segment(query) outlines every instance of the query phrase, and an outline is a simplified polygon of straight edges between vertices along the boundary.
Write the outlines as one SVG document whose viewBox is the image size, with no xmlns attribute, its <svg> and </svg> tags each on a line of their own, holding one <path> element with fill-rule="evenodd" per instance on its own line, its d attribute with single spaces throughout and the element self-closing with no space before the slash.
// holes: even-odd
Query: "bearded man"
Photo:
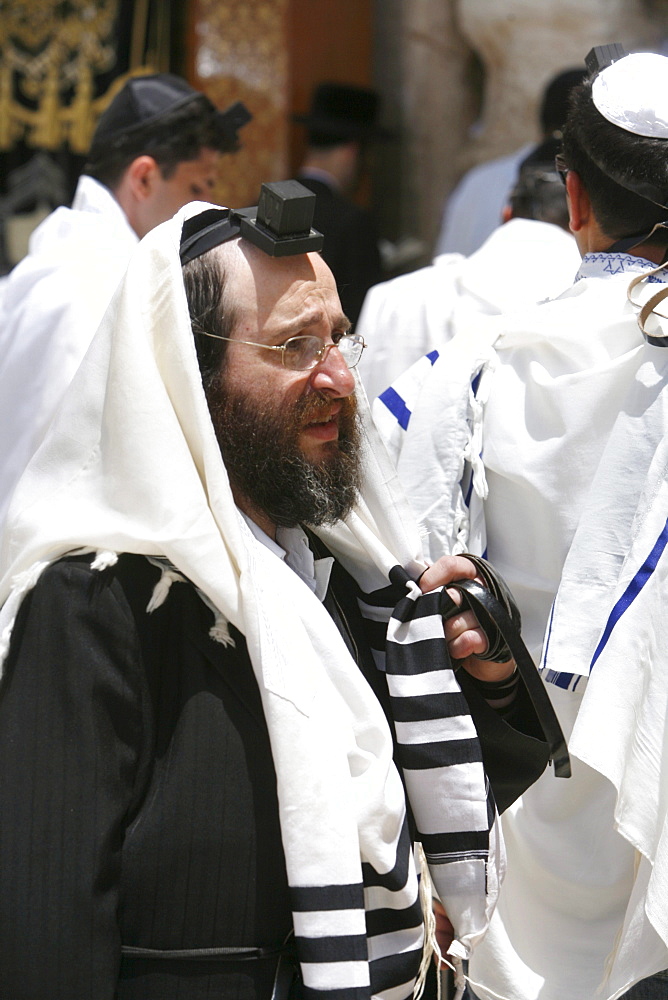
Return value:
<svg viewBox="0 0 668 1000">
<path fill-rule="evenodd" d="M 475 577 L 477 567 L 459 555 L 425 566 L 417 532 L 382 451 L 375 451 L 367 404 L 356 403 L 354 371 L 363 347 L 342 313 L 332 274 L 316 252 L 272 258 L 240 236 L 233 213 L 193 205 L 143 239 L 45 442 L 18 486 L 4 538 L 0 625 L 5 670 L 0 706 L 0 922 L 3 928 L 0 993 L 15 1000 L 217 998 L 319 997 L 399 1000 L 411 995 L 423 955 L 423 920 L 411 843 L 420 839 L 464 955 L 484 932 L 500 876 L 502 850 L 476 731 L 450 662 L 439 614 L 445 582 Z M 512 661 L 480 660 L 488 641 L 469 611 L 447 620 L 449 654 L 462 660 L 478 728 L 489 735 L 501 806 L 545 767 L 547 748 Z"/>
</svg>

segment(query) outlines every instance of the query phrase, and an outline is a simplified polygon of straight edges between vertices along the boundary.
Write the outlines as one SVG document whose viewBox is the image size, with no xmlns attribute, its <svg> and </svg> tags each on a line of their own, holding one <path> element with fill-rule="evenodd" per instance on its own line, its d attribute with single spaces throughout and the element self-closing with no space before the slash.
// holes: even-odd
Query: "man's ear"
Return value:
<svg viewBox="0 0 668 1000">
<path fill-rule="evenodd" d="M 502 210 L 501 219 L 502 224 L 505 224 L 513 218 L 512 208 L 507 202 Z"/>
<path fill-rule="evenodd" d="M 573 233 L 580 231 L 591 219 L 592 215 L 590 197 L 577 171 L 569 170 L 566 176 L 566 188 L 569 212 L 570 228 Z"/>
<path fill-rule="evenodd" d="M 148 155 L 141 155 L 131 162 L 127 170 L 126 179 L 128 188 L 137 201 L 143 201 L 153 193 L 156 182 L 161 176 L 160 169 L 155 159 Z"/>
</svg>

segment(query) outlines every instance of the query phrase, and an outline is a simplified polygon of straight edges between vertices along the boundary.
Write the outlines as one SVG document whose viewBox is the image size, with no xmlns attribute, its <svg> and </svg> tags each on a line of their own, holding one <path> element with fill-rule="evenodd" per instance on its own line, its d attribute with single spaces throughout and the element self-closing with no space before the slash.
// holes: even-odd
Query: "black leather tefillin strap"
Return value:
<svg viewBox="0 0 668 1000">
<path fill-rule="evenodd" d="M 460 580 L 447 584 L 448 588 L 458 590 L 462 597 L 462 606 L 456 607 L 444 588 L 442 592 L 442 612 L 444 619 L 450 618 L 467 608 L 474 612 L 488 639 L 488 650 L 477 658 L 498 662 L 506 662 L 513 658 L 533 706 L 547 742 L 555 774 L 559 777 L 571 777 L 570 760 L 565 739 L 541 677 L 521 637 L 520 631 L 521 623 L 520 613 L 505 583 L 488 562 L 480 557 L 464 553 L 464 557 L 474 563 L 479 577 L 484 581 L 485 586 L 474 580 Z"/>
<path fill-rule="evenodd" d="M 299 964 L 296 955 L 294 944 L 294 932 L 290 931 L 282 945 L 266 947 L 219 947 L 188 949 L 156 949 L 123 945 L 120 951 L 124 959 L 152 960 L 158 962 L 175 962 L 230 963 L 271 959 L 276 958 L 277 962 L 270 1000 L 289 1000 L 293 993 L 293 983 L 300 978 Z"/>
</svg>

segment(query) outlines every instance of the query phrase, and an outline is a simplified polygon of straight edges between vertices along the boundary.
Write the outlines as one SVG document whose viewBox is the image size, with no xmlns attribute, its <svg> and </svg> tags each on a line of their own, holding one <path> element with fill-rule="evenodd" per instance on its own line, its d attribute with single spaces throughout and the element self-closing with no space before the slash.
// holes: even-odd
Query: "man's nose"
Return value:
<svg viewBox="0 0 668 1000">
<path fill-rule="evenodd" d="M 334 345 L 327 353 L 325 358 L 313 369 L 310 381 L 312 388 L 327 392 L 338 397 L 344 397 L 353 393 L 355 386 L 355 380 L 352 372 L 348 367 L 339 350 Z"/>
</svg>

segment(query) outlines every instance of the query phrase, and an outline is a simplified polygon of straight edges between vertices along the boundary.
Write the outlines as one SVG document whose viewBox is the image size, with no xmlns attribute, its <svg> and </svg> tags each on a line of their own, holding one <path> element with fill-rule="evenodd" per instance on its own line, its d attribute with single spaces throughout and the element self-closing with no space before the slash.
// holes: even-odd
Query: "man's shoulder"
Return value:
<svg viewBox="0 0 668 1000">
<path fill-rule="evenodd" d="M 117 556 L 91 552 L 64 556 L 51 563 L 41 574 L 35 588 L 38 600 L 78 609 L 87 615 L 104 617 L 107 609 L 115 608 L 143 637 L 150 637 L 164 628 L 167 620 L 171 622 L 170 628 L 179 622 L 188 625 L 189 631 L 206 636 L 213 622 L 213 612 L 206 604 L 193 584 L 166 560 L 133 553 L 122 553 Z"/>
<path fill-rule="evenodd" d="M 71 207 L 61 206 L 52 211 L 35 230 L 30 237 L 28 254 L 16 268 L 21 268 L 22 264 L 29 266 L 32 261 L 51 260 L 55 264 L 64 264 L 71 258 L 78 258 L 85 264 L 85 257 L 91 252 L 96 258 L 122 247 L 127 255 L 138 241 L 121 207 L 109 190 L 93 179 L 84 175 L 80 178 Z"/>
<path fill-rule="evenodd" d="M 129 595 L 143 598 L 146 594 L 150 595 L 161 574 L 160 568 L 150 562 L 147 556 L 131 553 L 122 553 L 113 559 L 106 560 L 94 552 L 64 555 L 48 565 L 39 577 L 38 586 L 47 587 L 51 589 L 65 587 L 78 589 L 84 592 L 99 592 L 118 586 Z"/>
</svg>

